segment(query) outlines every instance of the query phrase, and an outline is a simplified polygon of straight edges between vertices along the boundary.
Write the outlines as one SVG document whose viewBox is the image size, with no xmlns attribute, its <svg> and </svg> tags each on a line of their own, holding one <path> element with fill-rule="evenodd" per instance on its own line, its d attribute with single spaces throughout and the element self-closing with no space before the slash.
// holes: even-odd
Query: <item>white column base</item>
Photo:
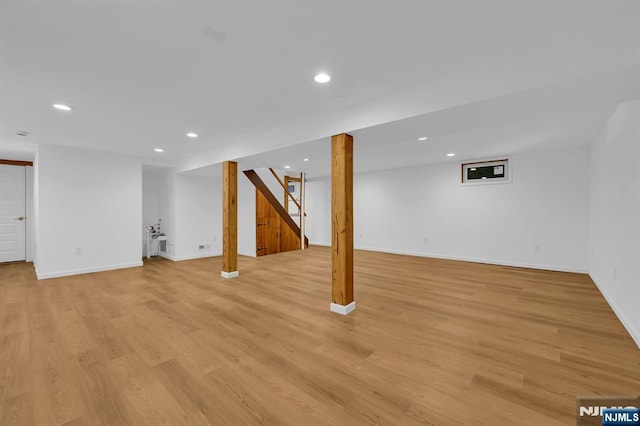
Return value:
<svg viewBox="0 0 640 426">
<path fill-rule="evenodd" d="M 333 312 L 343 315 L 347 315 L 356 309 L 356 302 L 354 301 L 345 306 L 333 303 L 330 304 L 330 310 Z"/>
<path fill-rule="evenodd" d="M 239 275 L 239 271 L 229 272 L 221 271 L 221 276 L 226 279 L 238 277 Z"/>
</svg>

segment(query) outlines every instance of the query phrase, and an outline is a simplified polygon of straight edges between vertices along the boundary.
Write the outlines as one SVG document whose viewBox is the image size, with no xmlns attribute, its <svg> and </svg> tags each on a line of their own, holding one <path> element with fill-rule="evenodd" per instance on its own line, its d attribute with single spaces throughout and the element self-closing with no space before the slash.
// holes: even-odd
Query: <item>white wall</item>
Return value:
<svg viewBox="0 0 640 426">
<path fill-rule="evenodd" d="M 222 183 L 220 177 L 211 177 L 180 175 L 176 175 L 175 212 L 175 227 L 176 237 L 175 256 L 176 260 L 191 259 L 201 257 L 216 256 L 222 254 L 221 238 L 222 220 L 222 202 L 221 197 Z M 204 249 L 200 251 L 199 245 L 205 245 Z"/>
<path fill-rule="evenodd" d="M 182 260 L 210 256 L 222 255 L 222 178 L 177 174 L 172 174 L 173 184 L 174 225 L 175 243 L 174 251 L 170 257 L 174 260 Z M 255 188 L 242 172 L 240 165 L 238 171 L 238 254 L 255 257 L 256 253 L 255 232 Z M 199 245 L 210 246 L 204 252 L 198 249 Z M 173 242 L 170 236 L 168 242 Z"/>
<path fill-rule="evenodd" d="M 164 256 L 175 260 L 176 243 L 175 210 L 176 196 L 175 171 L 171 169 L 158 173 L 157 178 L 158 191 L 157 210 L 158 219 L 161 219 L 161 232 L 167 235 L 166 251 Z"/>
<path fill-rule="evenodd" d="M 146 236 L 145 227 L 158 223 L 161 217 L 159 213 L 159 206 L 161 194 L 161 186 L 162 172 L 157 170 L 150 170 L 143 167 L 142 172 L 142 220 L 140 229 L 142 245 L 142 257 L 146 256 Z M 150 249 L 152 254 L 156 253 L 158 241 L 152 241 Z M 164 229 L 160 230 L 166 233 Z"/>
<path fill-rule="evenodd" d="M 589 190 L 585 172 L 588 165 L 589 151 L 587 147 L 556 151 L 522 153 L 511 157 L 512 183 L 460 186 L 460 165 L 454 162 L 415 168 L 400 169 L 358 174 L 354 175 L 354 245 L 362 249 L 556 270 L 587 272 L 588 195 Z M 330 200 L 330 181 L 328 177 L 307 183 L 307 233 L 311 244 L 331 244 Z"/>
<path fill-rule="evenodd" d="M 242 164 L 239 164 L 238 169 L 238 253 L 247 256 L 256 257 L 256 232 L 255 203 L 256 191 L 255 187 L 244 174 Z"/>
<path fill-rule="evenodd" d="M 638 173 L 640 166 L 640 101 L 624 103 L 617 109 L 593 145 L 590 172 L 592 174 L 591 189 L 590 247 L 589 273 L 611 306 L 636 342 L 640 347 L 640 270 L 638 266 L 640 259 L 640 177 Z"/>
<path fill-rule="evenodd" d="M 166 250 L 161 256 L 177 261 L 221 255 L 221 178 L 176 174 L 174 168 L 165 170 L 144 170 L 143 175 L 143 225 L 147 226 L 161 220 L 161 232 L 168 236 Z M 157 248 L 152 244 L 152 254 Z M 202 251 L 200 245 L 206 246 Z"/>
<path fill-rule="evenodd" d="M 322 177 L 324 178 L 307 179 L 305 189 L 305 208 L 307 213 L 305 233 L 309 240 L 309 244 L 322 245 L 331 245 L 331 181 L 330 177 Z M 355 175 L 356 181 L 358 180 L 358 175 Z"/>
<path fill-rule="evenodd" d="M 144 214 L 143 225 L 148 225 L 161 218 L 161 231 L 168 236 L 166 253 L 160 253 L 166 258 L 176 261 L 222 255 L 222 180 L 220 176 L 215 177 L 184 174 L 176 174 L 174 169 L 156 171 L 147 171 L 143 172 L 144 200 Z M 238 204 L 239 208 L 238 227 L 238 253 L 255 257 L 255 195 L 252 184 L 241 172 L 238 177 Z M 199 249 L 201 245 L 205 246 L 204 250 Z"/>
<path fill-rule="evenodd" d="M 38 277 L 44 278 L 136 266 L 141 266 L 140 249 L 140 227 L 142 212 L 141 164 L 137 161 L 123 156 L 73 148 L 43 145 L 39 149 L 36 163 L 37 171 L 35 175 L 37 192 L 36 213 L 36 256 L 34 260 Z"/>
</svg>

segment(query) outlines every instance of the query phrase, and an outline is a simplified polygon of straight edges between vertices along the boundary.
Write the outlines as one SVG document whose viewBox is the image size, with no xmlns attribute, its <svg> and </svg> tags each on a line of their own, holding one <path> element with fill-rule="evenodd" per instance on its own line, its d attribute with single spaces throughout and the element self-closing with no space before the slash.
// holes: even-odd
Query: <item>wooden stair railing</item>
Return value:
<svg viewBox="0 0 640 426">
<path fill-rule="evenodd" d="M 245 170 L 243 172 L 254 185 L 274 208 L 278 214 L 294 233 L 299 236 L 301 232 L 300 228 L 278 200 L 273 194 L 255 171 L 256 170 Z M 305 235 L 305 246 L 308 247 L 308 239 Z"/>
<path fill-rule="evenodd" d="M 285 184 L 280 178 L 273 168 L 269 168 L 269 169 L 274 177 L 282 187 L 284 189 L 285 193 L 293 202 L 299 210 L 300 211 L 301 211 L 301 207 L 300 203 L 296 200 L 290 192 Z M 306 211 L 304 214 L 305 218 L 307 216 Z"/>
</svg>

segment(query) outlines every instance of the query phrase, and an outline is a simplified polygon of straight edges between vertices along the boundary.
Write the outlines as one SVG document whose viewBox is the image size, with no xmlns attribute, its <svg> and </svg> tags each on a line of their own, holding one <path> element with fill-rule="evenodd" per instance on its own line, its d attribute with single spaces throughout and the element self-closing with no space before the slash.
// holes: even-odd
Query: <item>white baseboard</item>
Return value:
<svg viewBox="0 0 640 426">
<path fill-rule="evenodd" d="M 169 260 L 176 261 L 177 261 L 177 258 L 172 255 L 169 254 L 164 252 L 160 252 L 158 256 Z"/>
<path fill-rule="evenodd" d="M 564 266 L 537 264 L 489 259 L 469 257 L 445 255 L 429 253 L 390 249 L 377 248 L 373 247 L 355 247 L 355 250 L 361 250 L 395 254 L 431 258 L 487 264 L 535 269 L 564 272 L 587 274 L 588 270 L 585 268 L 580 268 Z M 321 242 L 314 242 L 309 245 L 326 246 L 331 246 L 331 243 Z"/>
<path fill-rule="evenodd" d="M 228 272 L 222 271 L 221 272 L 221 276 L 228 279 L 238 277 L 239 275 L 239 271 Z"/>
<path fill-rule="evenodd" d="M 494 265 L 536 269 L 554 271 L 586 274 L 589 273 L 587 269 L 573 267 L 553 265 L 536 264 L 523 262 L 517 262 L 500 260 L 488 259 L 469 257 L 444 255 L 428 253 L 389 249 L 384 249 L 369 247 L 356 247 L 357 250 L 371 251 L 388 253 L 412 256 L 450 260 L 461 261 Z"/>
<path fill-rule="evenodd" d="M 590 273 L 589 275 L 594 283 L 624 327 L 630 335 L 638 347 L 640 348 L 640 330 L 636 329 L 631 321 L 627 320 L 618 306 L 599 283 L 594 276 Z"/>
<path fill-rule="evenodd" d="M 334 303 L 330 303 L 330 311 L 343 315 L 347 315 L 352 312 L 356 309 L 356 302 L 354 301 L 345 306 Z"/>
<path fill-rule="evenodd" d="M 140 262 L 136 262 L 114 265 L 102 266 L 96 267 L 62 271 L 45 273 L 40 273 L 36 266 L 36 275 L 39 280 L 61 277 L 68 276 L 92 273 L 99 272 L 143 266 L 143 262 L 141 260 Z"/>
<path fill-rule="evenodd" d="M 158 256 L 174 261 L 181 261 L 199 259 L 204 258 L 221 256 L 223 254 L 219 252 L 206 252 L 194 254 L 193 255 L 175 256 L 162 252 Z"/>
<path fill-rule="evenodd" d="M 412 256 L 469 262 L 487 264 L 535 269 L 564 272 L 587 274 L 588 270 L 585 268 L 580 268 L 565 266 L 537 264 L 489 259 L 469 257 L 445 255 L 429 253 L 390 249 L 377 248 L 373 247 L 355 247 L 355 250 L 361 250 Z M 331 246 L 331 243 L 319 242 L 314 242 L 309 245 L 326 246 Z"/>
</svg>

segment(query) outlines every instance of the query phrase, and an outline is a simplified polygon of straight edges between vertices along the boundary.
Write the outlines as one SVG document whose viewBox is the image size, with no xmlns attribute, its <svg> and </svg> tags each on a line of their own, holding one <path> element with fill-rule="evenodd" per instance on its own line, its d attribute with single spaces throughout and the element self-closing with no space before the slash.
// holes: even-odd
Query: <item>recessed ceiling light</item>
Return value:
<svg viewBox="0 0 640 426">
<path fill-rule="evenodd" d="M 304 162 L 308 162 L 309 160 L 309 158 L 304 158 L 303 160 Z"/>
<path fill-rule="evenodd" d="M 449 153 L 448 152 L 447 157 L 454 157 L 455 155 L 455 153 Z"/>
<path fill-rule="evenodd" d="M 429 139 L 426 137 L 422 137 L 418 138 L 419 141 L 423 141 Z"/>
<path fill-rule="evenodd" d="M 186 136 L 190 138 L 197 138 L 198 136 L 198 134 L 193 132 L 188 132 L 190 133 L 186 133 Z"/>
<path fill-rule="evenodd" d="M 326 83 L 330 81 L 331 79 L 331 78 L 328 74 L 324 73 L 319 73 L 314 78 L 317 83 Z"/>
<path fill-rule="evenodd" d="M 289 169 L 292 167 L 288 165 L 285 165 L 284 167 L 285 169 Z"/>
<path fill-rule="evenodd" d="M 164 152 L 164 149 L 160 148 L 155 148 L 154 151 L 160 153 Z"/>
<path fill-rule="evenodd" d="M 482 177 L 483 180 L 486 180 L 488 178 L 486 177 Z"/>
<path fill-rule="evenodd" d="M 59 110 L 66 111 L 71 111 L 72 109 L 71 107 L 63 104 L 54 104 L 53 107 Z"/>
</svg>

